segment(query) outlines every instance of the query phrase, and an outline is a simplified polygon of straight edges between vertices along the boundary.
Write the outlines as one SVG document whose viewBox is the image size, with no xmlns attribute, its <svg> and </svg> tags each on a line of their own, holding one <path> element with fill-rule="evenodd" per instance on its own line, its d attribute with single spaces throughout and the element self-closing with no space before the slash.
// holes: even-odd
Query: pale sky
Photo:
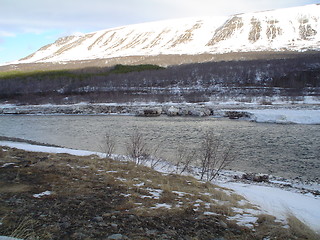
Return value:
<svg viewBox="0 0 320 240">
<path fill-rule="evenodd" d="M 243 13 L 299 6 L 310 4 L 320 3 L 320 0 L 0 0 L 0 64 L 5 62 L 17 60 L 34 52 L 44 45 L 54 42 L 57 38 L 71 34 L 91 32 L 119 26 L 160 20 L 202 16 L 227 16 L 239 13 Z"/>
</svg>

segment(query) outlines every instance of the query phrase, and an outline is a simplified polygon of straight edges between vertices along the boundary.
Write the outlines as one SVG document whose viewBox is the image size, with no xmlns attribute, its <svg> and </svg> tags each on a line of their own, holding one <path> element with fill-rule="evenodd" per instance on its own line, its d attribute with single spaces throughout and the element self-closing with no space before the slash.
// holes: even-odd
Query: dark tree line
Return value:
<svg viewBox="0 0 320 240">
<path fill-rule="evenodd" d="M 118 66 L 114 68 L 95 68 L 65 71 L 58 73 L 48 73 L 20 75 L 10 77 L 0 78 L 0 100 L 5 101 L 16 100 L 22 102 L 30 103 L 30 99 L 40 102 L 50 101 L 57 103 L 64 100 L 71 102 L 84 101 L 99 102 L 104 101 L 111 102 L 152 100 L 157 101 L 181 101 L 185 100 L 193 102 L 203 101 L 215 95 L 231 96 L 235 94 L 271 96 L 275 94 L 275 88 L 282 95 L 320 95 L 320 54 L 296 58 L 263 60 L 196 63 L 192 64 L 168 67 L 164 69 L 159 67 L 145 68 L 135 71 L 133 67 Z"/>
</svg>

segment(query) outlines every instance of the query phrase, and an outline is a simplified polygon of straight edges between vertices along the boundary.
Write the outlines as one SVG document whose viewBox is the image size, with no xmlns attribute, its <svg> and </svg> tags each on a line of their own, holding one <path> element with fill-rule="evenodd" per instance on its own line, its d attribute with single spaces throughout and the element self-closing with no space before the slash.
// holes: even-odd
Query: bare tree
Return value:
<svg viewBox="0 0 320 240">
<path fill-rule="evenodd" d="M 111 136 L 107 133 L 106 133 L 103 138 L 100 146 L 101 150 L 105 153 L 107 157 L 109 157 L 114 153 L 115 147 L 116 142 L 114 137 Z"/>
<path fill-rule="evenodd" d="M 126 144 L 126 149 L 127 155 L 131 157 L 133 161 L 135 161 L 136 164 L 142 164 L 142 162 L 150 156 L 150 154 L 147 144 L 143 135 L 138 129 L 135 129 L 132 134 L 129 138 L 129 140 Z"/>
<path fill-rule="evenodd" d="M 160 148 L 161 150 L 161 145 L 159 144 L 155 145 L 153 146 L 155 147 L 149 148 L 148 146 L 148 152 L 150 153 L 149 156 L 149 160 L 148 158 L 150 165 L 150 166 L 153 170 L 154 169 L 162 162 L 164 162 L 162 158 L 160 157 L 158 157 L 158 152 Z"/>
<path fill-rule="evenodd" d="M 194 150 L 189 150 L 180 145 L 177 150 L 176 155 L 176 163 L 175 161 L 176 172 L 177 174 L 181 174 L 186 171 L 190 171 L 190 167 L 192 163 L 193 163 L 195 159 L 196 151 Z"/>
<path fill-rule="evenodd" d="M 215 136 L 212 132 L 208 131 L 204 133 L 201 144 L 199 149 L 200 163 L 200 176 L 201 180 L 211 181 L 218 175 L 220 171 L 229 165 L 236 158 L 232 150 L 233 149 L 231 146 L 227 146 L 224 142 L 222 142 L 220 138 Z"/>
</svg>

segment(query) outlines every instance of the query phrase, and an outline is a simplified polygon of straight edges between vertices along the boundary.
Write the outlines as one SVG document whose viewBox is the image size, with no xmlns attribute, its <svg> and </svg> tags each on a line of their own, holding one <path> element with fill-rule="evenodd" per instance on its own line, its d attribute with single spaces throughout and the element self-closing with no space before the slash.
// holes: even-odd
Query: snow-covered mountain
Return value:
<svg viewBox="0 0 320 240">
<path fill-rule="evenodd" d="M 94 32 L 79 36 L 69 36 L 61 38 L 51 44 L 44 46 L 36 52 L 20 60 L 16 63 L 51 62 L 84 60 L 131 56 L 148 56 L 178 54 L 196 55 L 205 53 L 216 54 L 231 52 L 276 51 L 293 51 L 320 50 L 320 4 L 262 12 L 235 15 L 230 17 L 211 17 L 163 21 L 132 25 Z"/>
</svg>

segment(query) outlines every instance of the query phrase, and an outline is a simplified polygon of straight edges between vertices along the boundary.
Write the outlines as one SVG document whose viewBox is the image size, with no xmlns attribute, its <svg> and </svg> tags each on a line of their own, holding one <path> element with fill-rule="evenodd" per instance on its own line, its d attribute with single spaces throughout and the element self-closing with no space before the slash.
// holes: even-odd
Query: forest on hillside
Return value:
<svg viewBox="0 0 320 240">
<path fill-rule="evenodd" d="M 166 102 L 170 101 L 177 102 L 199 102 L 208 101 L 213 98 L 244 96 L 248 97 L 261 96 L 276 96 L 296 97 L 303 96 L 320 96 L 320 54 L 295 58 L 282 59 L 217 62 L 198 63 L 172 66 L 165 68 L 154 65 L 139 65 L 133 66 L 123 65 L 101 68 L 88 68 L 72 70 L 21 72 L 0 72 L 0 101 L 27 104 L 53 103 L 57 104 L 70 103 L 75 103 L 83 101 L 90 102 L 114 102 L 118 103 L 125 102 L 144 101 Z"/>
</svg>

